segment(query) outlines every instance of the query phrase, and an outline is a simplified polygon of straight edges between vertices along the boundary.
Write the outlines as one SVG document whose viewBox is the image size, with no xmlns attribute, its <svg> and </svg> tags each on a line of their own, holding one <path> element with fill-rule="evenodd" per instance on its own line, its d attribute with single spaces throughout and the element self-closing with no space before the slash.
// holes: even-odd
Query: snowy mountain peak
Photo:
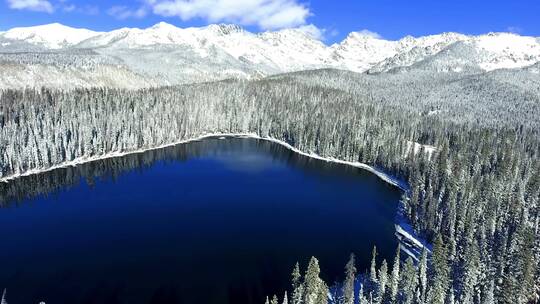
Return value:
<svg viewBox="0 0 540 304">
<path fill-rule="evenodd" d="M 359 32 L 352 32 L 344 39 L 347 40 L 382 40 L 377 34 L 365 31 L 361 31 Z"/>
<path fill-rule="evenodd" d="M 232 24 L 213 24 L 206 27 L 206 28 L 218 34 L 223 35 L 228 35 L 230 34 L 243 32 L 244 30 L 241 26 Z"/>
<path fill-rule="evenodd" d="M 15 40 L 21 40 L 29 43 L 43 46 L 48 48 L 55 49 L 72 46 L 91 37 L 99 35 L 101 33 L 84 29 L 68 27 L 59 23 L 53 23 L 39 26 L 13 28 L 1 34 L 0 35 L 4 38 Z"/>
<path fill-rule="evenodd" d="M 305 31 L 295 28 L 290 29 L 282 29 L 278 31 L 269 31 L 258 34 L 258 37 L 266 41 L 270 41 L 274 42 L 285 41 L 295 40 L 296 39 L 298 43 L 302 43 L 303 40 L 310 41 L 319 41 L 311 35 Z"/>
<path fill-rule="evenodd" d="M 0 34 L 0 52 L 39 52 L 50 49 L 91 49 L 99 57 L 108 58 L 103 62 L 121 62 L 141 75 L 169 75 L 169 83 L 176 83 L 180 78 L 184 81 L 214 79 L 225 77 L 249 77 L 318 68 L 337 68 L 360 72 L 378 73 L 392 71 L 405 72 L 415 70 L 442 72 L 461 72 L 473 73 L 503 68 L 520 68 L 532 65 L 540 61 L 540 38 L 526 37 L 508 33 L 493 33 L 477 36 L 469 36 L 451 32 L 420 37 L 407 36 L 397 41 L 386 40 L 368 31 L 352 32 L 341 42 L 328 46 L 302 28 L 285 29 L 254 34 L 237 25 L 229 24 L 216 24 L 203 27 L 179 28 L 163 21 L 147 28 L 124 28 L 103 33 L 68 27 L 57 23 L 25 28 L 15 28 Z M 534 73 L 539 69 L 531 68 Z"/>
<path fill-rule="evenodd" d="M 159 22 L 152 26 L 147 29 L 154 30 L 163 30 L 168 31 L 175 30 L 179 30 L 179 28 L 171 24 L 164 22 Z"/>
</svg>

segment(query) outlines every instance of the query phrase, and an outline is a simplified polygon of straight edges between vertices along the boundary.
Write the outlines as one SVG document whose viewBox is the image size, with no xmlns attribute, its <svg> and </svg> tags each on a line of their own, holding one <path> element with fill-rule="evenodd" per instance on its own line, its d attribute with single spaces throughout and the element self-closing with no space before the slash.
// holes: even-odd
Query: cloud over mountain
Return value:
<svg viewBox="0 0 540 304">
<path fill-rule="evenodd" d="M 46 0 L 7 0 L 7 5 L 8 3 L 9 8 L 19 10 L 28 10 L 32 11 L 52 13 L 54 12 L 54 8 L 52 4 L 48 1 Z"/>
<path fill-rule="evenodd" d="M 234 23 L 242 25 L 254 25 L 266 30 L 271 29 L 289 28 L 304 25 L 310 14 L 309 8 L 305 5 L 300 3 L 295 0 L 190 0 L 148 0 L 148 4 L 152 7 L 153 12 L 158 15 L 169 17 L 178 17 L 184 21 L 199 18 L 212 23 L 219 22 L 223 22 Z"/>
</svg>

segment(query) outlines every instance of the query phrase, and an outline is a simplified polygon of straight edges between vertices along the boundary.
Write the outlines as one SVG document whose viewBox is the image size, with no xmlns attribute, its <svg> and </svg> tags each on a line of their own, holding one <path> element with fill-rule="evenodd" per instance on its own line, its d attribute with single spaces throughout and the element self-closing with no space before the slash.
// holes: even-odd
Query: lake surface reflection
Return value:
<svg viewBox="0 0 540 304">
<path fill-rule="evenodd" d="M 289 287 L 290 273 L 295 262 L 299 261 L 304 270 L 311 255 L 319 258 L 324 278 L 329 284 L 342 279 L 343 268 L 351 251 L 357 255 L 358 268 L 363 271 L 369 267 L 371 248 L 376 245 L 382 258 L 392 259 L 398 244 L 394 234 L 394 219 L 401 192 L 365 170 L 303 157 L 275 143 L 245 138 L 211 139 L 122 157 L 107 159 L 21 178 L 8 183 L 0 183 L 0 288 L 7 288 L 7 298 L 10 303 L 156 303 L 263 303 L 266 295 L 281 293 Z"/>
</svg>

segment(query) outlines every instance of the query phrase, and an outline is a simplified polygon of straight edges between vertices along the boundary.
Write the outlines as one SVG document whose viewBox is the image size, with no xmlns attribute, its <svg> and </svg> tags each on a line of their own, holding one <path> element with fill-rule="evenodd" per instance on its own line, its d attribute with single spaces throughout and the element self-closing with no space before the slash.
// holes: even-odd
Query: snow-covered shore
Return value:
<svg viewBox="0 0 540 304">
<path fill-rule="evenodd" d="M 400 189 L 405 192 L 408 191 L 408 185 L 404 182 L 382 171 L 363 163 L 345 161 L 333 158 L 327 158 L 313 153 L 309 153 L 302 151 L 283 141 L 272 137 L 262 137 L 254 133 L 208 133 L 197 137 L 155 147 L 122 152 L 114 152 L 92 157 L 83 157 L 51 167 L 30 170 L 23 173 L 7 176 L 0 178 L 0 182 L 8 182 L 21 177 L 42 173 L 62 168 L 71 167 L 90 162 L 111 158 L 120 157 L 131 154 L 142 153 L 149 151 L 202 140 L 207 138 L 222 137 L 250 138 L 264 140 L 279 144 L 296 153 L 309 157 L 323 161 L 343 164 L 366 170 L 374 174 L 384 181 Z M 396 219 L 396 235 L 404 252 L 416 259 L 421 251 L 423 247 L 429 248 L 426 242 L 417 236 L 404 215 L 403 216 L 401 205 L 398 209 Z"/>
</svg>

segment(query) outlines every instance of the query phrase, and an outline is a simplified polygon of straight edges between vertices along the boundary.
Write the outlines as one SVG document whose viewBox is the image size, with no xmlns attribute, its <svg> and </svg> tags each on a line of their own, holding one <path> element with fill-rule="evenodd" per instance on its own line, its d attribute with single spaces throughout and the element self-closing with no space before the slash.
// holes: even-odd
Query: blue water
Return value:
<svg viewBox="0 0 540 304">
<path fill-rule="evenodd" d="M 383 258 L 391 259 L 397 247 L 393 223 L 400 191 L 366 171 L 342 165 L 328 163 L 298 155 L 276 144 L 253 139 L 221 139 L 216 138 L 149 152 L 95 162 L 24 178 L 0 186 L 0 288 L 6 288 L 9 303 L 153 303 L 263 303 L 265 296 L 288 290 L 291 270 L 297 260 L 304 269 L 311 255 L 319 258 L 324 278 L 329 284 L 342 279 L 343 268 L 351 251 L 357 255 L 358 267 L 362 272 L 369 267 L 371 248 L 376 245 Z"/>
</svg>

